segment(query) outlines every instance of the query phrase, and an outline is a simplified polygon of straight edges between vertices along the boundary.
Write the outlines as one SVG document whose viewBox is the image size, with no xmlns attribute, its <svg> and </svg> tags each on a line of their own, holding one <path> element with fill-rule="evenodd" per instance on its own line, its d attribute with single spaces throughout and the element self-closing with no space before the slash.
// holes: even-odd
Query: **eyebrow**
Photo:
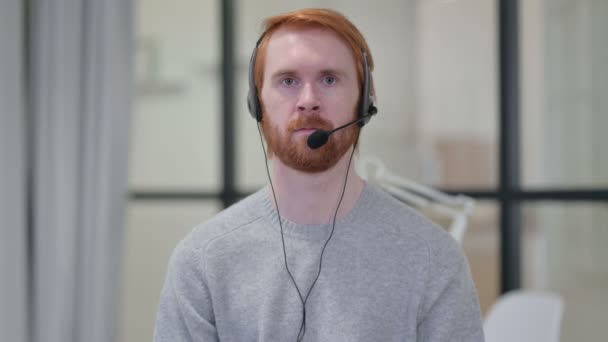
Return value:
<svg viewBox="0 0 608 342">
<path fill-rule="evenodd" d="M 275 79 L 280 78 L 287 76 L 292 76 L 296 75 L 296 72 L 292 70 L 286 69 L 282 69 L 278 70 L 271 75 L 271 79 Z"/>
<path fill-rule="evenodd" d="M 298 75 L 296 71 L 292 69 L 279 69 L 272 74 L 270 78 L 274 80 L 281 77 Z M 347 74 L 345 70 L 337 68 L 333 69 L 331 68 L 327 68 L 329 69 L 324 69 L 319 72 L 319 75 L 324 75 L 329 74 L 338 76 L 343 77 Z"/>
</svg>

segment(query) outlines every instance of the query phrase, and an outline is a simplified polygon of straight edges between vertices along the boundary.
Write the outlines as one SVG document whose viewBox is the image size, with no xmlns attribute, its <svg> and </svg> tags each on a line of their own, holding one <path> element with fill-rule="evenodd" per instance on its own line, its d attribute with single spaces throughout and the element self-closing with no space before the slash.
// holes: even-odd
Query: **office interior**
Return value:
<svg viewBox="0 0 608 342">
<path fill-rule="evenodd" d="M 608 1 L 600 0 L 348 0 L 305 1 L 185 0 L 170 3 L 156 0 L 118 1 L 71 0 L 42 2 L 7 0 L 0 3 L 0 225 L 0 341 L 122 341 L 151 341 L 159 298 L 171 250 L 193 227 L 268 183 L 257 127 L 246 109 L 248 63 L 264 17 L 303 7 L 328 7 L 342 12 L 362 30 L 373 52 L 379 113 L 363 130 L 358 158 L 374 157 L 396 176 L 452 195 L 463 194 L 475 200 L 461 245 L 468 258 L 484 316 L 505 293 L 520 291 L 555 293 L 563 300 L 560 341 L 603 341 L 608 318 L 608 136 L 604 131 L 608 126 Z M 428 209 L 423 212 L 444 228 L 450 226 L 450 218 Z"/>
</svg>

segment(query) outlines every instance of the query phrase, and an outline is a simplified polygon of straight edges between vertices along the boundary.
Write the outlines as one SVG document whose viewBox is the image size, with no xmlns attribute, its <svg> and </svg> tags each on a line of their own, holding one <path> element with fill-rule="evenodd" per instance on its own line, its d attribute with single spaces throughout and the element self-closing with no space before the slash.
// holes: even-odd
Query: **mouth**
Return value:
<svg viewBox="0 0 608 342">
<path fill-rule="evenodd" d="M 301 128 L 294 130 L 294 133 L 299 134 L 311 134 L 317 130 L 319 130 L 316 128 Z"/>
</svg>

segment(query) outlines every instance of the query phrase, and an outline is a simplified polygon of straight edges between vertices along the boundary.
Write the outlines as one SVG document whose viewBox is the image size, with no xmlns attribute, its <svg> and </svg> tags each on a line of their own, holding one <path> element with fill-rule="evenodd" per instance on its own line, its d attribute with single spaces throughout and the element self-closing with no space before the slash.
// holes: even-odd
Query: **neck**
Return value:
<svg viewBox="0 0 608 342">
<path fill-rule="evenodd" d="M 332 222 L 344 185 L 347 170 L 352 151 L 352 146 L 332 168 L 320 173 L 307 173 L 293 169 L 285 165 L 277 158 L 273 158 L 273 175 L 272 180 L 281 216 L 299 224 L 326 224 Z M 364 187 L 364 182 L 356 173 L 354 169 L 354 163 L 351 163 L 346 184 L 345 192 L 337 216 L 339 218 L 343 217 L 353 209 Z"/>
</svg>

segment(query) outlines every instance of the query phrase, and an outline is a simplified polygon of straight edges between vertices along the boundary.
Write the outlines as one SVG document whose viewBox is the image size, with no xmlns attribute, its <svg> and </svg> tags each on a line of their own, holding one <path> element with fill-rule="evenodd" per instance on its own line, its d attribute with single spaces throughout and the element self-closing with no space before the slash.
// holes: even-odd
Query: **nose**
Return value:
<svg viewBox="0 0 608 342">
<path fill-rule="evenodd" d="M 297 107 L 298 111 L 304 113 L 312 113 L 316 112 L 320 110 L 320 102 L 319 97 L 317 93 L 312 84 L 306 84 L 302 89 L 298 100 Z"/>
</svg>

